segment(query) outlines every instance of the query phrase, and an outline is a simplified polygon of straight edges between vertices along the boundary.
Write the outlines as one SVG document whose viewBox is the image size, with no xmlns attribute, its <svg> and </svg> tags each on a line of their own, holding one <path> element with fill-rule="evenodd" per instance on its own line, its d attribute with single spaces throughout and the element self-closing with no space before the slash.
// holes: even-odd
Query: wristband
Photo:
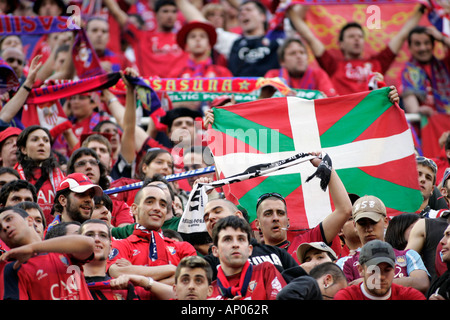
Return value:
<svg viewBox="0 0 450 320">
<path fill-rule="evenodd" d="M 32 89 L 27 86 L 23 85 L 22 87 L 29 92 L 31 92 Z"/>
<path fill-rule="evenodd" d="M 147 290 L 151 290 L 152 287 L 154 282 L 154 279 L 150 277 L 147 277 L 148 281 L 148 284 L 146 288 Z"/>
<path fill-rule="evenodd" d="M 107 103 L 108 107 L 110 104 L 111 103 L 115 101 L 117 101 L 119 100 L 115 97 L 114 97 L 110 99 L 109 99 Z"/>
</svg>

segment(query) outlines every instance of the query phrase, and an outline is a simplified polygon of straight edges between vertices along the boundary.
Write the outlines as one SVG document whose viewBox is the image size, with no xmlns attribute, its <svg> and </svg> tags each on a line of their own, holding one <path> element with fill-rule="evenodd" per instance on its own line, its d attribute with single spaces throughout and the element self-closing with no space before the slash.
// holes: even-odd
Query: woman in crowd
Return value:
<svg viewBox="0 0 450 320">
<path fill-rule="evenodd" d="M 30 182 L 35 186 L 38 193 L 38 203 L 43 210 L 47 225 L 53 220 L 51 213 L 54 197 L 58 186 L 65 176 L 51 150 L 53 140 L 49 130 L 38 125 L 34 125 L 24 129 L 19 135 L 17 139 L 18 157 L 18 162 L 14 168 L 17 170 L 21 178 Z"/>
</svg>

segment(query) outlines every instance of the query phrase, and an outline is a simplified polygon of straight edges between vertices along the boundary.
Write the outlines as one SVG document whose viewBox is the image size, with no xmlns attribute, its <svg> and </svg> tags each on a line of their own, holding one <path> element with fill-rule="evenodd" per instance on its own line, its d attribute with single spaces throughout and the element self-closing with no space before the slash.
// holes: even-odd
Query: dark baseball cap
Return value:
<svg viewBox="0 0 450 320">
<path fill-rule="evenodd" d="M 395 253 L 392 247 L 389 243 L 379 240 L 372 240 L 365 244 L 362 248 L 360 252 L 359 259 L 359 264 L 368 266 L 373 265 L 377 265 L 381 263 L 385 262 L 394 267 L 396 258 Z"/>
</svg>

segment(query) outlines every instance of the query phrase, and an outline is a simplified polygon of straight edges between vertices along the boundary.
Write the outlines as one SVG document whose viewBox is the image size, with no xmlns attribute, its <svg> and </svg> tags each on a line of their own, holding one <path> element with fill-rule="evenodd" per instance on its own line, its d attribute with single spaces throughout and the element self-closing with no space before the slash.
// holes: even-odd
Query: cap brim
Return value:
<svg viewBox="0 0 450 320">
<path fill-rule="evenodd" d="M 387 257 L 376 257 L 374 258 L 373 258 L 364 263 L 364 265 L 369 266 L 375 265 L 379 265 L 381 263 L 388 263 L 391 267 L 395 267 L 395 261 Z"/>
<path fill-rule="evenodd" d="M 384 215 L 376 212 L 361 212 L 363 213 L 358 213 L 357 215 L 353 217 L 354 221 L 357 221 L 361 219 L 362 218 L 368 218 L 376 222 L 380 221 L 383 216 L 384 218 Z"/>
<path fill-rule="evenodd" d="M 95 196 L 101 196 L 103 193 L 103 189 L 99 186 L 94 184 L 91 184 L 87 185 L 83 185 L 71 188 L 69 189 L 73 192 L 78 193 L 82 193 L 92 188 L 93 188 L 95 192 Z"/>
</svg>

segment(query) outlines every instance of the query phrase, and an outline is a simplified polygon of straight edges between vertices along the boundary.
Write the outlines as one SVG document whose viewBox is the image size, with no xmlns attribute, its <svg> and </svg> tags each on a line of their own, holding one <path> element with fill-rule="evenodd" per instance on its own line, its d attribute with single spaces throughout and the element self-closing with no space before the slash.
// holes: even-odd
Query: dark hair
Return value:
<svg viewBox="0 0 450 320">
<path fill-rule="evenodd" d="M 69 52 L 70 48 L 71 48 L 70 45 L 66 44 L 65 44 L 58 46 L 55 52 L 55 55 L 53 56 L 57 57 L 60 52 Z"/>
<path fill-rule="evenodd" d="M 151 178 L 146 178 L 143 183 L 142 187 L 144 187 L 148 185 L 153 182 L 159 182 L 163 183 L 168 188 L 172 201 L 174 200 L 175 194 L 175 193 L 172 187 L 169 183 L 164 177 L 164 176 L 160 174 L 156 174 Z M 153 183 L 153 185 L 158 185 L 160 184 L 155 184 Z"/>
<path fill-rule="evenodd" d="M 67 226 L 70 225 L 76 225 L 81 226 L 81 223 L 77 221 L 67 221 L 65 222 L 61 222 L 55 225 L 54 225 L 49 229 L 48 229 L 44 239 L 46 240 L 58 237 L 67 235 Z"/>
<path fill-rule="evenodd" d="M 164 6 L 169 5 L 177 7 L 175 1 L 171 0 L 158 0 L 154 5 L 154 12 L 156 13 Z"/>
<path fill-rule="evenodd" d="M 245 0 L 241 2 L 240 6 L 250 3 L 254 3 L 258 10 L 263 14 L 267 15 L 267 10 L 265 6 L 260 1 L 254 0 Z"/>
<path fill-rule="evenodd" d="M 9 195 L 11 192 L 20 190 L 25 189 L 29 190 L 32 194 L 33 200 L 35 202 L 37 202 L 37 194 L 35 186 L 29 182 L 28 181 L 19 179 L 20 180 L 14 180 L 9 182 L 4 185 L 0 191 L 0 204 L 4 206 L 5 205 Z"/>
<path fill-rule="evenodd" d="M 163 236 L 170 239 L 175 239 L 181 241 L 183 241 L 183 239 L 180 234 L 176 231 L 171 229 L 163 229 L 162 232 L 163 232 Z"/>
<path fill-rule="evenodd" d="M 0 214 L 6 211 L 10 210 L 16 213 L 17 213 L 24 218 L 24 219 L 28 217 L 29 215 L 26 211 L 16 206 L 7 206 L 5 207 L 1 207 L 0 210 Z"/>
<path fill-rule="evenodd" d="M 300 39 L 296 38 L 289 38 L 285 40 L 282 45 L 278 48 L 277 53 L 278 58 L 279 62 L 283 62 L 284 60 L 285 52 L 287 48 L 288 47 L 293 43 L 297 43 L 301 46 L 307 50 L 306 46 L 305 45 Z"/>
<path fill-rule="evenodd" d="M 407 40 L 408 46 L 412 45 L 411 44 L 411 39 L 413 34 L 425 34 L 429 36 L 433 46 L 434 48 L 435 39 L 433 35 L 428 33 L 427 30 L 427 28 L 423 26 L 416 26 L 408 33 Z"/>
<path fill-rule="evenodd" d="M 94 132 L 100 132 L 101 128 L 104 124 L 112 124 L 116 126 L 118 130 L 122 130 L 118 124 L 111 120 L 103 120 L 101 121 L 95 125 L 95 127 L 91 130 Z"/>
<path fill-rule="evenodd" d="M 107 19 L 99 15 L 95 15 L 88 18 L 85 25 L 85 29 L 87 32 L 90 22 L 98 20 L 98 21 L 102 21 L 108 24 L 108 28 L 109 27 L 109 23 Z"/>
<path fill-rule="evenodd" d="M 71 192 L 72 191 L 68 188 L 64 189 L 63 189 L 56 192 L 55 196 L 54 201 L 51 212 L 51 215 L 54 215 L 55 211 L 57 213 L 62 213 L 64 209 L 62 205 L 61 205 L 59 201 L 59 198 L 62 194 L 65 198 L 69 198 L 68 197 Z"/>
<path fill-rule="evenodd" d="M 103 204 L 111 213 L 113 210 L 113 203 L 111 199 L 108 194 L 103 193 L 101 196 L 94 196 L 94 203 L 95 205 L 104 203 Z"/>
<path fill-rule="evenodd" d="M 173 158 L 171 154 L 168 150 L 160 148 L 153 148 L 149 149 L 140 162 L 139 166 L 138 167 L 138 179 L 143 180 L 145 179 L 145 175 L 142 172 L 142 168 L 144 164 L 148 165 L 160 154 L 164 153 L 168 153 Z M 172 173 L 174 170 L 174 165 L 172 161 Z"/>
<path fill-rule="evenodd" d="M 260 1 L 254 0 L 244 0 L 243 2 L 239 4 L 239 8 L 240 7 L 249 3 L 253 3 L 259 11 L 267 17 L 267 9 Z M 268 25 L 267 18 L 264 22 L 264 29 L 266 30 L 268 29 Z"/>
<path fill-rule="evenodd" d="M 386 230 L 385 237 L 385 241 L 391 245 L 394 248 L 398 250 L 404 250 L 409 242 L 405 239 L 404 234 L 407 229 L 421 217 L 417 214 L 413 213 L 404 213 L 393 217 L 390 221 Z"/>
<path fill-rule="evenodd" d="M 252 237 L 252 231 L 250 226 L 248 222 L 241 218 L 235 215 L 231 215 L 221 219 L 216 223 L 212 231 L 212 237 L 213 243 L 216 247 L 218 243 L 218 236 L 220 232 L 228 227 L 230 227 L 236 230 L 240 229 L 243 232 L 247 234 L 247 237 L 249 244 Z"/>
<path fill-rule="evenodd" d="M 29 201 L 25 201 L 17 204 L 13 207 L 17 207 L 22 209 L 26 211 L 30 209 L 34 209 L 38 210 L 41 216 L 43 222 L 44 230 L 46 227 L 46 219 L 43 212 L 42 208 L 40 207 L 38 203 Z"/>
<path fill-rule="evenodd" d="M 83 230 L 83 227 L 87 224 L 91 223 L 102 224 L 106 226 L 108 231 L 108 235 L 110 239 L 111 237 L 111 229 L 105 221 L 100 219 L 89 219 L 85 221 L 81 224 L 81 226 L 79 230 L 79 234 L 82 234 Z"/>
<path fill-rule="evenodd" d="M 82 147 L 74 151 L 69 159 L 67 166 L 67 175 L 75 172 L 74 167 L 75 164 L 78 159 L 83 156 L 86 155 L 94 157 L 97 161 L 99 166 L 100 176 L 98 184 L 104 191 L 109 188 L 110 183 L 109 179 L 107 175 L 107 170 L 104 164 L 100 162 L 100 160 L 95 150 L 86 147 Z"/>
<path fill-rule="evenodd" d="M 339 36 L 339 42 L 343 41 L 345 31 L 351 28 L 356 28 L 360 29 L 363 33 L 364 36 L 364 31 L 362 27 L 359 23 L 355 22 L 350 22 L 345 25 L 344 25 L 340 31 Z"/>
<path fill-rule="evenodd" d="M 84 140 L 81 146 L 87 148 L 89 143 L 93 141 L 101 143 L 105 145 L 108 150 L 108 151 L 111 155 L 112 151 L 111 144 L 107 138 L 101 134 L 91 134 Z"/>
<path fill-rule="evenodd" d="M 22 166 L 26 180 L 36 180 L 33 174 L 34 169 L 39 165 L 41 169 L 41 177 L 48 180 L 50 171 L 51 171 L 55 168 L 59 167 L 59 163 L 52 153 L 50 153 L 50 157 L 40 163 L 30 158 L 21 152 L 21 147 L 25 148 L 27 141 L 29 135 L 33 132 L 40 129 L 44 131 L 47 135 L 50 141 L 51 146 L 53 144 L 53 140 L 51 135 L 48 129 L 44 127 L 37 125 L 31 125 L 33 126 L 26 127 L 18 136 L 16 144 L 17 146 L 17 155 L 18 163 Z"/>
<path fill-rule="evenodd" d="M 175 273 L 175 278 L 174 280 L 176 285 L 182 268 L 188 268 L 192 269 L 199 268 L 205 270 L 207 279 L 208 280 L 208 284 L 211 284 L 213 275 L 212 269 L 210 264 L 203 257 L 199 256 L 187 256 L 182 259 L 181 260 L 177 266 Z"/>
<path fill-rule="evenodd" d="M 0 175 L 5 174 L 3 173 L 8 173 L 13 175 L 17 177 L 19 180 L 20 178 L 20 176 L 18 172 L 14 169 L 10 167 L 0 167 Z"/>
<path fill-rule="evenodd" d="M 333 262 L 326 262 L 318 265 L 313 268 L 309 273 L 310 276 L 317 280 L 321 277 L 326 274 L 331 274 L 333 277 L 334 281 L 347 281 L 346 277 L 342 270 L 338 265 Z"/>
</svg>

